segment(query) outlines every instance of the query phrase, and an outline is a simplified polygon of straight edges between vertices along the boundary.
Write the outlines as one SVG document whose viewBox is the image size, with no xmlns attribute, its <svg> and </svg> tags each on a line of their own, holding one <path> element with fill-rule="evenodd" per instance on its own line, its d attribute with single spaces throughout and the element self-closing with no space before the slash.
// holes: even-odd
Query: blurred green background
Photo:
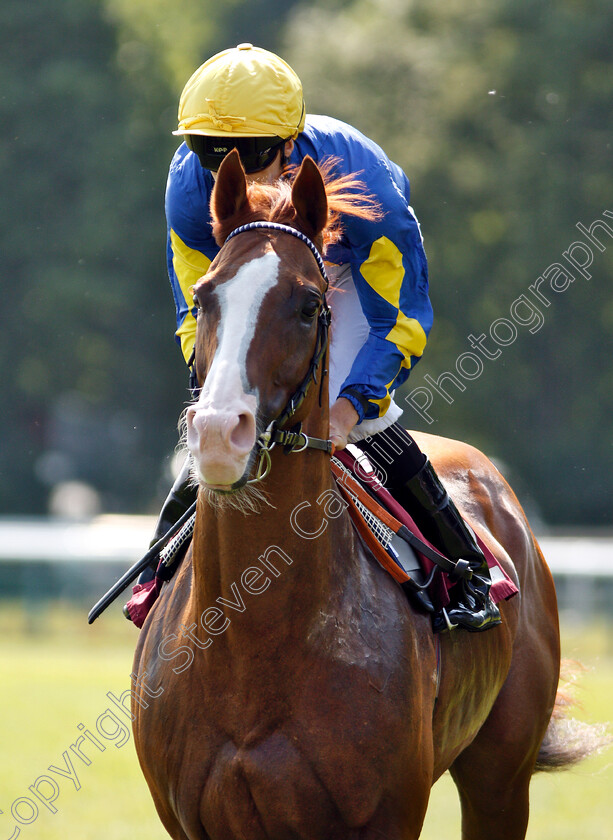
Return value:
<svg viewBox="0 0 613 840">
<path fill-rule="evenodd" d="M 168 466 L 176 441 L 176 421 L 187 397 L 185 366 L 173 341 L 174 308 L 165 270 L 164 184 L 176 138 L 172 137 L 179 93 L 192 71 L 212 53 L 245 40 L 282 53 L 303 79 L 308 110 L 344 118 L 378 141 L 408 173 L 429 259 L 435 324 L 425 356 L 400 397 L 428 388 L 433 401 L 426 414 L 406 404 L 405 425 L 470 441 L 504 464 L 523 500 L 552 525 L 610 526 L 613 512 L 613 365 L 613 216 L 613 169 L 611 165 L 613 8 L 609 0 L 500 0 L 323 0 L 316 2 L 245 0 L 53 0 L 4 0 L 0 9 L 2 47 L 0 105 L 3 129 L 0 149 L 3 301 L 0 333 L 3 391 L 0 418 L 0 512 L 43 513 L 52 505 L 58 485 L 76 481 L 89 487 L 102 511 L 153 512 L 168 486 Z M 576 241 L 587 242 L 594 256 L 588 279 L 575 269 L 564 291 L 553 291 L 546 276 L 544 302 L 527 291 L 555 262 L 571 269 L 562 254 Z M 595 230 L 603 251 L 575 228 L 601 219 L 611 228 Z M 496 360 L 475 352 L 470 336 L 487 335 L 486 352 L 501 351 Z M 509 322 L 493 327 L 507 345 L 495 346 L 488 332 L 501 318 Z M 532 300 L 532 312 L 525 303 L 509 312 L 521 294 Z"/>
</svg>

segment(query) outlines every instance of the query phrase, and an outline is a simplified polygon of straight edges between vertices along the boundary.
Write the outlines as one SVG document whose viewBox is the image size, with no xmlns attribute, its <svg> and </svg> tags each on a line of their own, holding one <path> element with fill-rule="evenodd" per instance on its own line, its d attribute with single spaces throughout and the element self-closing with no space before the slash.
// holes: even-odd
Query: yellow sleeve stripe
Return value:
<svg viewBox="0 0 613 840">
<path fill-rule="evenodd" d="M 172 229 L 170 233 L 171 245 L 173 253 L 173 267 L 183 296 L 191 311 L 192 299 L 191 289 L 196 283 L 208 270 L 211 260 L 202 253 L 187 246 Z M 190 310 L 176 332 L 176 336 L 180 339 L 182 352 L 186 361 L 190 358 L 195 341 L 196 322 Z"/>
<path fill-rule="evenodd" d="M 189 311 L 182 324 L 176 331 L 176 335 L 179 339 L 183 356 L 187 364 L 189 362 L 195 344 L 196 332 L 196 320 Z"/>
<path fill-rule="evenodd" d="M 427 338 L 424 330 L 420 323 L 414 318 L 409 318 L 399 311 L 395 326 L 391 329 L 386 338 L 397 346 L 405 357 L 401 367 L 411 368 L 411 356 L 415 356 L 420 357 L 423 353 L 426 344 Z"/>
<path fill-rule="evenodd" d="M 362 276 L 377 293 L 398 310 L 397 321 L 385 338 L 391 342 L 404 354 L 403 368 L 411 368 L 410 356 L 422 356 L 427 340 L 425 332 L 418 320 L 405 316 L 400 310 L 400 293 L 404 272 L 401 252 L 391 240 L 384 236 L 373 242 L 369 256 L 360 269 Z"/>
<path fill-rule="evenodd" d="M 386 385 L 386 396 L 380 399 L 369 399 L 369 402 L 379 407 L 379 412 L 378 416 L 380 417 L 384 416 L 389 408 L 392 398 L 390 394 L 390 389 L 398 374 Z M 403 367 L 410 367 L 410 361 L 407 363 L 403 361 L 402 365 L 400 366 L 399 370 Z"/>
<path fill-rule="evenodd" d="M 379 407 L 378 417 L 384 416 L 389 408 L 391 401 L 391 397 L 389 393 L 382 399 L 369 399 L 369 402 Z"/>
<path fill-rule="evenodd" d="M 402 254 L 395 244 L 383 235 L 373 243 L 368 257 L 360 267 L 360 272 L 368 284 L 382 297 L 389 303 L 398 309 L 400 304 L 400 292 L 404 270 L 402 262 Z"/>
</svg>

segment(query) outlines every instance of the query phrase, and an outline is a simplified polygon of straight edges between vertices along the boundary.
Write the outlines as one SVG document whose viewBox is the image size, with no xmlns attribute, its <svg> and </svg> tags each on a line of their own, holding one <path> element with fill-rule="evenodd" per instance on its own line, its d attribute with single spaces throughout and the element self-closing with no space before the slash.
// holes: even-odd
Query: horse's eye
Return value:
<svg viewBox="0 0 613 840">
<path fill-rule="evenodd" d="M 318 312 L 319 308 L 319 302 L 316 300 L 311 300 L 304 305 L 301 311 L 301 316 L 306 320 L 312 320 Z"/>
</svg>

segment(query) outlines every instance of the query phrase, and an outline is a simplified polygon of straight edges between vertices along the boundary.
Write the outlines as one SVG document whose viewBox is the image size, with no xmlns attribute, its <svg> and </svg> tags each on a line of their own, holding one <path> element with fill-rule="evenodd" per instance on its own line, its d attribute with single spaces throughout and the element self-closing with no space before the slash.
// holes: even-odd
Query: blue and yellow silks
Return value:
<svg viewBox="0 0 613 840">
<path fill-rule="evenodd" d="M 428 294 L 427 263 L 418 222 L 409 204 L 409 182 L 400 168 L 389 160 L 380 147 L 350 126 L 332 118 L 308 115 L 304 129 L 297 138 L 290 162 L 299 165 L 307 154 L 320 164 L 332 157 L 336 159 L 334 175 L 355 173 L 382 208 L 383 216 L 379 221 L 368 221 L 350 216 L 343 218 L 343 238 L 324 255 L 327 261 L 339 265 L 349 263 L 361 306 L 370 328 L 369 336 L 358 354 L 340 393 L 352 402 L 361 420 L 384 416 L 390 402 L 390 393 L 406 380 L 412 368 L 422 355 L 432 323 L 432 310 Z M 172 160 L 166 191 L 166 213 L 168 225 L 167 262 L 177 313 L 176 337 L 187 361 L 194 346 L 196 324 L 190 289 L 205 272 L 219 250 L 212 236 L 209 202 L 214 182 L 211 173 L 202 168 L 197 157 L 182 143 Z"/>
</svg>

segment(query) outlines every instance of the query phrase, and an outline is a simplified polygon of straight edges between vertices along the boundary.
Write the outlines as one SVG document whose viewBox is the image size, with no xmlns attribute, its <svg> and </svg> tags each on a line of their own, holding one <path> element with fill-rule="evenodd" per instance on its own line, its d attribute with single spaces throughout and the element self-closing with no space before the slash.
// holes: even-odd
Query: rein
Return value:
<svg viewBox="0 0 613 840">
<path fill-rule="evenodd" d="M 255 476 L 246 483 L 251 484 L 261 481 L 269 474 L 271 467 L 271 451 L 277 445 L 283 446 L 285 453 L 297 453 L 309 448 L 327 452 L 332 455 L 332 441 L 308 436 L 301 429 L 301 424 L 292 429 L 281 429 L 294 416 L 304 401 L 312 383 L 317 383 L 317 371 L 324 357 L 328 344 L 328 335 L 331 317 L 325 293 L 330 285 L 322 256 L 313 242 L 303 233 L 288 225 L 265 221 L 255 221 L 235 228 L 226 238 L 224 246 L 233 238 L 241 233 L 257 230 L 265 230 L 288 234 L 301 241 L 309 248 L 315 259 L 320 273 L 325 283 L 325 287 L 318 318 L 316 346 L 307 373 L 281 413 L 258 438 L 255 445 L 258 460 Z M 195 381 L 195 347 L 190 360 L 191 373 L 190 382 L 193 392 L 199 390 Z M 323 380 L 327 371 L 322 371 L 320 386 L 320 406 Z"/>
</svg>

